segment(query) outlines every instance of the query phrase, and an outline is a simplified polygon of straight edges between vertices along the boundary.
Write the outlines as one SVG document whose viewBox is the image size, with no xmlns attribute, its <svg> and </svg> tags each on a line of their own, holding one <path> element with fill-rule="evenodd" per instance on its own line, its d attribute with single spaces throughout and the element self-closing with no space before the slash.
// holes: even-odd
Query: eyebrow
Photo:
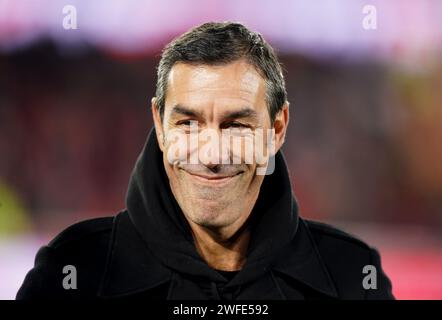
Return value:
<svg viewBox="0 0 442 320">
<path fill-rule="evenodd" d="M 256 118 L 258 117 L 258 113 L 253 109 L 249 107 L 247 107 L 243 108 L 243 109 L 231 112 L 224 112 L 222 116 L 225 119 L 252 118 Z M 203 118 L 202 113 L 198 111 L 193 110 L 190 108 L 178 104 L 173 107 L 173 108 L 171 112 L 183 115 L 192 117 Z"/>
<path fill-rule="evenodd" d="M 257 118 L 258 116 L 256 111 L 248 107 L 246 107 L 242 109 L 237 111 L 231 112 L 227 112 L 223 114 L 223 117 L 226 118 L 230 119 L 245 118 Z"/>
<path fill-rule="evenodd" d="M 171 113 L 175 113 L 187 116 L 194 117 L 200 117 L 201 119 L 202 115 L 201 112 L 198 112 L 191 109 L 178 104 L 174 106 L 171 112 Z"/>
</svg>

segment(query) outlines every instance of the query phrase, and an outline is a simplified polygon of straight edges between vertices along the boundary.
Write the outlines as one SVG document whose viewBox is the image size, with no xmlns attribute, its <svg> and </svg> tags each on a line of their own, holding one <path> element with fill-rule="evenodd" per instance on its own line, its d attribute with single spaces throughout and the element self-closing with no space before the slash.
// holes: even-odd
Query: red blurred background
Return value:
<svg viewBox="0 0 442 320">
<path fill-rule="evenodd" d="M 306 1 L 244 1 L 184 2 L 162 1 L 70 1 L 77 9 L 78 29 L 63 30 L 63 4 L 58 1 L 0 1 L 0 299 L 12 299 L 32 264 L 37 249 L 67 226 L 82 219 L 115 214 L 125 206 L 124 199 L 130 173 L 152 123 L 149 107 L 155 89 L 156 69 L 162 47 L 174 37 L 195 25 L 210 20 L 237 20 L 260 32 L 276 48 L 284 67 L 291 110 L 291 121 L 284 149 L 290 170 L 294 190 L 304 217 L 332 223 L 376 246 L 381 252 L 384 268 L 392 280 L 394 293 L 398 299 L 442 299 L 442 18 L 442 4 L 436 1 L 414 1 L 370 2 L 377 10 L 377 29 L 365 30 L 362 26 L 364 1 L 319 1 L 313 5 Z"/>
</svg>

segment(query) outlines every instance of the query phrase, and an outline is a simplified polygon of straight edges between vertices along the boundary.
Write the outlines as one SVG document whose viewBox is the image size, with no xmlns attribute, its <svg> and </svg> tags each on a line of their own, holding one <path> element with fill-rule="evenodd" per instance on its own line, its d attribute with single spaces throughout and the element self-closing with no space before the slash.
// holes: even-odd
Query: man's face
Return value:
<svg viewBox="0 0 442 320">
<path fill-rule="evenodd" d="M 158 141 L 163 154 L 164 167 L 169 179 L 171 189 L 186 218 L 196 224 L 209 228 L 224 228 L 234 224 L 242 224 L 247 218 L 257 198 L 264 176 L 256 174 L 257 165 L 256 161 L 245 161 L 246 154 L 245 145 L 253 144 L 255 132 L 260 131 L 264 133 L 264 137 L 272 126 L 266 103 L 266 90 L 265 81 L 251 65 L 242 60 L 228 64 L 219 66 L 195 65 L 179 63 L 174 65 L 169 74 L 163 121 L 153 99 L 153 112 Z M 276 151 L 281 146 L 288 118 L 287 106 L 275 121 L 276 134 L 274 141 Z M 242 143 L 242 147 L 234 146 L 233 140 L 228 140 L 227 148 L 220 146 L 227 141 L 222 138 L 222 131 L 233 129 L 231 137 Z M 204 134 L 194 135 L 203 132 L 218 133 L 219 140 Z M 189 141 L 193 139 L 194 143 L 181 143 L 176 141 Z M 265 138 L 264 144 L 259 147 L 267 147 Z M 177 146 L 182 149 L 176 153 Z"/>
</svg>

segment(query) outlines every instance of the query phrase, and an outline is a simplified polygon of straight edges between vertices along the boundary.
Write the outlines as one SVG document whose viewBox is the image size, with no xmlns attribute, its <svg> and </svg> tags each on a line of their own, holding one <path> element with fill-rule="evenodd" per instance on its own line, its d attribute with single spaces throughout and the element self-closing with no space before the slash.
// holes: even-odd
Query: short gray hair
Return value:
<svg viewBox="0 0 442 320">
<path fill-rule="evenodd" d="M 287 99 L 285 84 L 281 66 L 273 49 L 263 38 L 259 33 L 252 32 L 240 23 L 225 22 L 221 23 L 209 22 L 196 27 L 176 38 L 163 49 L 161 59 L 157 69 L 156 102 L 162 120 L 163 119 L 169 72 L 177 62 L 192 64 L 217 65 L 227 64 L 243 58 L 250 63 L 265 80 L 267 88 L 266 93 L 266 101 L 271 121 L 273 123 L 276 115 L 282 108 Z"/>
</svg>

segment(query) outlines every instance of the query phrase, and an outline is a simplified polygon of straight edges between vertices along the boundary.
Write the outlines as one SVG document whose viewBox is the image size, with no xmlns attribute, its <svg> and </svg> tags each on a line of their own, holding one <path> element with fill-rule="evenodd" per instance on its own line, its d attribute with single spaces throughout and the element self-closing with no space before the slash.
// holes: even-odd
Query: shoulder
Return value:
<svg viewBox="0 0 442 320">
<path fill-rule="evenodd" d="M 367 252 L 371 250 L 371 247 L 365 242 L 356 236 L 328 224 L 316 221 L 303 219 L 318 246 L 323 246 L 338 245 L 347 247 L 354 250 Z"/>
<path fill-rule="evenodd" d="M 78 244 L 82 242 L 89 241 L 97 238 L 109 236 L 112 231 L 114 221 L 115 217 L 111 216 L 103 217 L 86 220 L 76 223 L 68 227 L 61 232 L 56 236 L 49 242 L 48 246 L 54 249 L 59 249 Z"/>
<path fill-rule="evenodd" d="M 328 224 L 320 222 L 308 220 L 304 220 L 310 235 L 316 247 L 324 261 L 333 268 L 335 266 L 343 271 L 352 267 L 370 264 L 373 253 L 377 250 L 364 241 L 360 239 L 356 236 Z"/>
<path fill-rule="evenodd" d="M 93 297 L 98 289 L 105 266 L 114 228 L 114 220 L 120 215 L 92 219 L 79 222 L 68 227 L 57 235 L 46 245 L 40 248 L 35 257 L 34 267 L 28 272 L 20 289 L 17 294 L 17 299 L 54 298 L 64 298 L 73 299 L 81 297 Z M 78 282 L 79 286 L 78 290 L 66 290 L 63 285 L 63 281 L 66 277 L 66 266 L 70 266 L 69 270 L 75 270 L 76 281 Z"/>
<path fill-rule="evenodd" d="M 381 258 L 378 249 L 357 237 L 347 232 L 325 223 L 303 219 L 315 244 L 319 254 L 328 271 L 338 288 L 342 297 L 359 297 L 362 299 L 393 299 L 391 282 L 384 272 L 381 263 Z M 371 266 L 376 270 L 377 290 L 360 290 L 363 288 L 362 284 L 366 275 L 367 266 Z"/>
</svg>

